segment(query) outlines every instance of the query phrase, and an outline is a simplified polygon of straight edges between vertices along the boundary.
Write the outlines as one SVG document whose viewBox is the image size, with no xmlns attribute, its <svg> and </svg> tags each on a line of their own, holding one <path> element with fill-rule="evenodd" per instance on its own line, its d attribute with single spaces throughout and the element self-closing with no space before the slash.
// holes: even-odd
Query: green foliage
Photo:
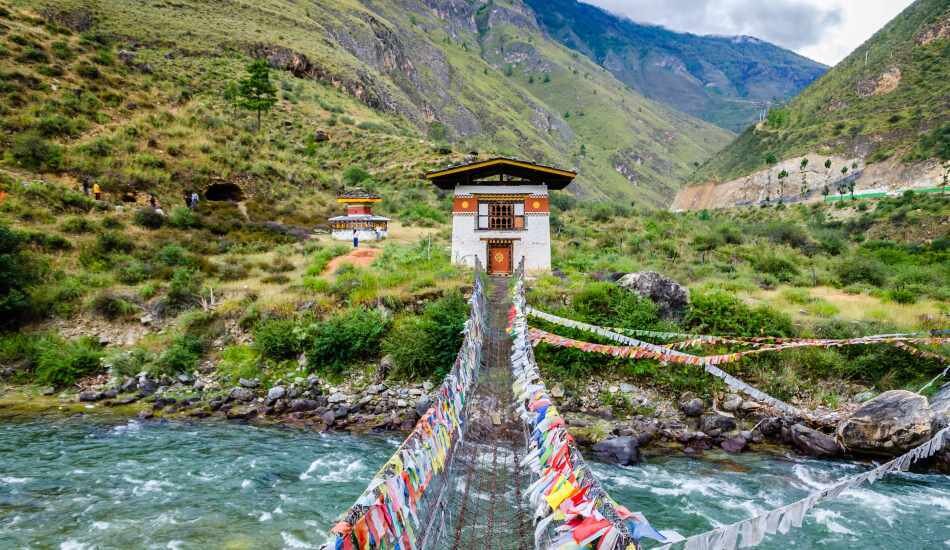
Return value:
<svg viewBox="0 0 950 550">
<path fill-rule="evenodd" d="M 589 323 L 604 326 L 615 326 L 629 328 L 643 328 L 655 326 L 658 322 L 657 306 L 649 300 L 643 298 L 612 283 L 602 282 L 594 282 L 585 286 L 573 299 L 572 304 L 573 310 Z"/>
<path fill-rule="evenodd" d="M 137 210 L 134 215 L 134 222 L 141 227 L 154 230 L 162 227 L 165 222 L 165 217 L 152 208 L 143 208 Z"/>
<path fill-rule="evenodd" d="M 463 339 L 462 330 L 469 315 L 469 307 L 465 299 L 456 291 L 426 305 L 421 316 L 405 315 L 396 320 L 392 329 L 383 341 L 382 348 L 384 353 L 392 356 L 395 368 L 393 376 L 401 378 L 415 379 L 433 377 L 439 378 L 451 369 Z"/>
<path fill-rule="evenodd" d="M 83 217 L 68 217 L 60 226 L 62 231 L 73 234 L 81 234 L 93 232 L 95 228 L 94 224 L 89 220 Z"/>
<path fill-rule="evenodd" d="M 790 116 L 788 109 L 782 108 L 773 108 L 768 111 L 766 121 L 769 127 L 778 129 L 786 126 L 789 122 Z"/>
<path fill-rule="evenodd" d="M 277 360 L 294 358 L 302 351 L 301 338 L 295 321 L 290 319 L 269 319 L 258 323 L 253 330 L 255 348 L 265 357 Z"/>
<path fill-rule="evenodd" d="M 357 186 L 371 179 L 371 174 L 359 165 L 353 165 L 344 170 L 342 177 L 343 184 L 347 186 Z"/>
<path fill-rule="evenodd" d="M 246 345 L 227 346 L 220 354 L 220 360 L 216 367 L 217 371 L 222 378 L 232 384 L 237 384 L 241 378 L 248 379 L 260 379 L 264 377 L 264 372 L 261 368 L 261 355 L 255 347 Z"/>
<path fill-rule="evenodd" d="M 197 218 L 192 210 L 186 207 L 179 206 L 172 209 L 169 216 L 168 223 L 172 226 L 181 229 L 188 229 L 198 227 L 199 223 Z"/>
<path fill-rule="evenodd" d="M 95 373 L 100 370 L 100 360 L 103 354 L 99 346 L 90 338 L 83 338 L 65 341 L 51 336 L 40 343 L 36 357 L 34 374 L 37 383 L 57 387 L 64 387 L 74 384 L 79 378 Z"/>
<path fill-rule="evenodd" d="M 358 361 L 367 361 L 375 359 L 379 354 L 381 341 L 389 323 L 378 311 L 355 307 L 337 313 L 323 321 L 314 323 L 307 329 L 308 335 L 305 342 L 309 363 L 313 369 L 320 369 L 339 374 L 348 365 Z"/>
<path fill-rule="evenodd" d="M 12 230 L 5 225 L 0 224 L 0 329 L 14 328 L 29 320 L 35 309 L 30 297 L 30 288 L 41 280 L 42 269 L 40 265 L 24 248 L 26 244 L 22 235 Z"/>
<path fill-rule="evenodd" d="M 173 273 L 168 288 L 167 297 L 169 304 L 173 306 L 184 307 L 190 306 L 195 304 L 203 283 L 203 279 L 198 271 L 184 267 L 176 269 Z"/>
<path fill-rule="evenodd" d="M 883 285 L 887 277 L 887 268 L 884 263 L 877 259 L 872 257 L 861 255 L 855 255 L 846 259 L 839 263 L 836 269 L 836 273 L 840 281 L 844 285 L 849 285 L 857 283 L 866 283 L 877 286 Z"/>
<path fill-rule="evenodd" d="M 110 320 L 114 320 L 128 317 L 139 310 L 137 306 L 125 297 L 116 294 L 111 291 L 107 290 L 98 294 L 93 300 L 91 307 L 97 314 Z"/>
<path fill-rule="evenodd" d="M 196 336 L 186 334 L 176 337 L 170 344 L 158 357 L 154 365 L 153 372 L 160 374 L 172 375 L 180 373 L 193 371 L 197 366 L 203 352 L 204 347 L 200 339 Z"/>
<path fill-rule="evenodd" d="M 692 292 L 690 307 L 685 319 L 685 324 L 692 330 L 700 333 L 743 336 L 788 336 L 793 333 L 791 319 L 786 315 L 765 306 L 750 307 L 731 294 L 720 290 L 708 290 Z"/>
<path fill-rule="evenodd" d="M 63 147 L 55 143 L 48 141 L 37 131 L 20 133 L 13 140 L 9 153 L 12 159 L 17 165 L 30 170 L 55 172 L 59 171 L 63 163 Z"/>
<path fill-rule="evenodd" d="M 257 127 L 260 131 L 262 113 L 271 109 L 277 103 L 276 89 L 269 79 L 270 70 L 266 60 L 254 60 L 247 68 L 248 76 L 239 82 L 239 105 L 246 110 L 257 112 Z"/>
</svg>

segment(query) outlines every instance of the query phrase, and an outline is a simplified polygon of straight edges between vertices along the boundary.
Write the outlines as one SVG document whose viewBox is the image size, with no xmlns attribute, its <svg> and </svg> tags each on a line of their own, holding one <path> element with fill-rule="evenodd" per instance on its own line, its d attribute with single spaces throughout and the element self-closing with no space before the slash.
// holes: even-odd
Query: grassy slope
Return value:
<svg viewBox="0 0 950 550">
<path fill-rule="evenodd" d="M 475 113 L 483 128 L 471 136 L 459 136 L 461 150 L 473 148 L 525 156 L 562 165 L 582 167 L 579 189 L 594 197 L 641 198 L 658 205 L 669 201 L 674 189 L 696 161 L 702 161 L 725 144 L 729 134 L 640 97 L 590 62 L 547 40 L 536 28 L 489 28 L 483 35 L 458 33 L 449 37 L 446 23 L 421 6 L 383 3 L 370 8 L 351 0 L 309 6 L 276 0 L 261 2 L 230 2 L 227 11 L 207 2 L 156 3 L 134 6 L 116 0 L 97 3 L 97 28 L 142 42 L 140 53 L 169 77 L 179 77 L 177 64 L 186 62 L 201 66 L 196 76 L 209 65 L 223 65 L 217 77 L 204 78 L 194 93 L 216 93 L 246 46 L 254 43 L 277 44 L 305 54 L 330 74 L 347 81 L 366 74 L 412 122 L 411 127 L 425 132 L 427 124 L 420 103 L 431 102 L 436 120 L 449 119 L 458 107 Z M 371 18 L 392 32 L 416 69 L 415 76 L 373 67 L 333 41 L 337 35 L 372 50 L 373 30 L 366 21 Z M 528 84 L 531 69 L 514 62 L 511 77 L 505 74 L 508 63 L 489 54 L 482 58 L 478 40 L 490 41 L 507 34 L 509 47 L 520 41 L 533 47 L 547 68 L 551 81 L 543 85 L 541 72 L 533 72 L 535 84 Z M 427 63 L 433 54 L 449 65 L 451 101 L 441 104 L 435 96 L 442 86 Z M 617 151 L 630 151 L 644 159 L 643 165 L 632 165 L 639 183 L 632 185 L 614 169 Z M 567 137 L 531 122 L 539 111 L 570 127 Z M 163 56 L 170 49 L 185 52 L 171 64 Z M 85 5 L 84 0 L 70 0 L 56 4 L 65 8 Z M 497 9 L 520 9 L 498 2 Z M 584 112 L 583 116 L 564 116 L 568 112 Z M 579 158 L 582 143 L 588 155 Z"/>
<path fill-rule="evenodd" d="M 946 25 L 950 12 L 947 0 L 918 0 L 835 67 L 788 104 L 786 109 L 787 121 L 750 127 L 731 145 L 705 163 L 691 179 L 696 181 L 733 179 L 764 167 L 765 154 L 772 150 L 780 160 L 812 152 L 865 156 L 872 162 L 894 157 L 912 160 L 937 156 L 932 149 L 920 150 L 921 137 L 950 122 L 950 40 L 945 38 L 919 46 L 914 40 L 922 30 L 940 20 Z M 890 93 L 863 96 L 858 92 L 859 82 L 872 82 L 893 66 L 901 70 L 900 86 Z"/>
</svg>

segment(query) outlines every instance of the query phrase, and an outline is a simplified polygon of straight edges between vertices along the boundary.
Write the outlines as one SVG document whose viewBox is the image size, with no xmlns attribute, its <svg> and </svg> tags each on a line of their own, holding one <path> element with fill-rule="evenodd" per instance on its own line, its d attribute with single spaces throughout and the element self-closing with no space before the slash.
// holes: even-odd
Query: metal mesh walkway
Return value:
<svg viewBox="0 0 950 550">
<path fill-rule="evenodd" d="M 451 529 L 440 548 L 491 550 L 527 550 L 534 547 L 532 517 L 525 508 L 522 492 L 528 483 L 526 473 L 519 465 L 524 451 L 525 437 L 522 424 L 510 408 L 512 376 L 510 365 L 511 340 L 505 330 L 506 315 L 510 304 L 507 289 L 508 279 L 497 278 L 492 281 L 491 295 L 488 305 L 489 328 L 486 337 L 481 374 L 469 405 L 469 425 L 465 440 L 457 449 L 452 473 L 456 485 L 450 493 L 447 505 L 452 514 Z"/>
</svg>

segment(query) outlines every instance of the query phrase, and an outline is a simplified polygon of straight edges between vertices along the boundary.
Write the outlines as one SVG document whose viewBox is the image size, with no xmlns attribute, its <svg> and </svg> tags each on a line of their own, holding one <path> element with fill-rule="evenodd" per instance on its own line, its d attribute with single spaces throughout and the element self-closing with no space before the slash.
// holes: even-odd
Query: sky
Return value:
<svg viewBox="0 0 950 550">
<path fill-rule="evenodd" d="M 698 34 L 747 35 L 768 41 L 828 65 L 833 65 L 844 58 L 906 7 L 911 4 L 913 0 L 582 0 L 642 23 L 658 24 L 673 30 Z"/>
</svg>

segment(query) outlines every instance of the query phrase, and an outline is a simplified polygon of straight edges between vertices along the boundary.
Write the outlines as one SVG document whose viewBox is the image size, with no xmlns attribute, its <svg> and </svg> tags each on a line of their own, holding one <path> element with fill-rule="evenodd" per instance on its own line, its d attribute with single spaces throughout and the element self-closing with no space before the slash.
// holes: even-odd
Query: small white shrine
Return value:
<svg viewBox="0 0 950 550">
<path fill-rule="evenodd" d="M 389 218 L 373 215 L 371 206 L 382 201 L 381 196 L 359 189 L 355 189 L 343 193 L 337 197 L 337 202 L 346 205 L 346 215 L 333 217 L 328 220 L 332 233 L 333 240 L 352 241 L 355 236 L 361 241 L 372 241 L 387 238 Z"/>
<path fill-rule="evenodd" d="M 576 176 L 574 172 L 508 158 L 493 158 L 450 167 L 426 174 L 426 178 L 440 189 L 454 191 L 453 212 L 452 263 L 474 266 L 476 256 L 491 274 L 510 275 L 523 258 L 527 271 L 549 271 L 551 267 L 551 256 L 549 191 L 565 189 Z"/>
</svg>

